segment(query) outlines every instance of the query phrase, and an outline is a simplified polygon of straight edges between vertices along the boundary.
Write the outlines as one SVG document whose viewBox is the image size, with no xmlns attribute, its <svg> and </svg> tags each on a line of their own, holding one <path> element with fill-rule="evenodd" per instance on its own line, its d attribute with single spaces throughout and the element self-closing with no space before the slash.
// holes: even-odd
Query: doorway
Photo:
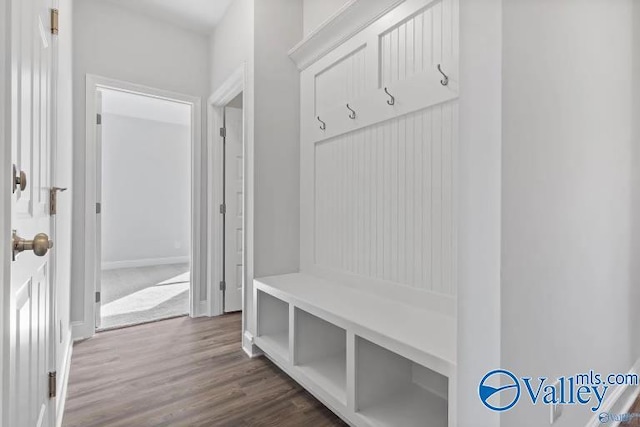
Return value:
<svg viewBox="0 0 640 427">
<path fill-rule="evenodd" d="M 244 243 L 243 235 L 244 207 L 244 182 L 243 93 L 240 93 L 224 107 L 223 146 L 224 157 L 223 176 L 223 243 L 223 313 L 242 311 L 242 294 L 244 275 L 243 247 Z"/>
<path fill-rule="evenodd" d="M 247 196 L 252 190 L 249 163 L 251 144 L 251 133 L 246 124 L 252 115 L 245 96 L 246 68 L 242 66 L 228 78 L 208 100 L 207 108 L 210 143 L 207 162 L 208 178 L 208 203 L 213 214 L 209 216 L 207 226 L 210 233 L 207 250 L 210 255 L 208 262 L 208 281 L 211 286 L 209 314 L 213 316 L 242 311 L 243 326 L 247 324 L 248 314 L 251 310 L 246 301 L 247 287 L 247 277 L 251 277 L 250 267 L 251 263 L 250 243 L 252 234 L 251 221 L 252 206 Z"/>
<path fill-rule="evenodd" d="M 183 102 L 160 98 L 144 93 L 136 93 L 110 88 L 99 88 L 97 94 L 96 166 L 97 226 L 96 288 L 98 293 L 97 304 L 96 329 L 101 330 L 131 326 L 190 314 L 191 266 L 191 176 L 192 106 Z"/>
</svg>

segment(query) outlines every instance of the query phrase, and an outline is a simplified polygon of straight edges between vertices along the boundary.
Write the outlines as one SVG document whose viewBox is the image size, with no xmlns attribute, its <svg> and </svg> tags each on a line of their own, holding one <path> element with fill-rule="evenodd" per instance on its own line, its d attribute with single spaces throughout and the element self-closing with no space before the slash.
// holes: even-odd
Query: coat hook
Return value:
<svg viewBox="0 0 640 427">
<path fill-rule="evenodd" d="M 346 105 L 347 109 L 349 109 L 351 113 L 349 114 L 349 118 L 352 119 L 356 119 L 356 113 L 348 104 Z"/>
<path fill-rule="evenodd" d="M 321 123 L 320 128 L 320 129 L 324 131 L 325 129 L 326 131 L 326 123 L 320 119 L 320 118 L 318 115 L 317 120 Z"/>
<path fill-rule="evenodd" d="M 444 86 L 448 85 L 449 81 L 449 77 L 442 71 L 441 66 L 439 63 L 437 66 L 438 71 L 445 77 L 441 80 L 441 84 Z"/>
<path fill-rule="evenodd" d="M 384 89 L 385 93 L 391 98 L 387 102 L 388 105 L 393 106 L 395 103 L 395 97 L 389 93 L 389 92 L 386 86 Z"/>
</svg>

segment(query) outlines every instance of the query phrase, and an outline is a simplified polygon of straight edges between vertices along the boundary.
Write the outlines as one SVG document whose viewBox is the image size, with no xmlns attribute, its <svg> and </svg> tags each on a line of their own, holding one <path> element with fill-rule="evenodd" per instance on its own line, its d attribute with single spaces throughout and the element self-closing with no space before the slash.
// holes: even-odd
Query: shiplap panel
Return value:
<svg viewBox="0 0 640 427">
<path fill-rule="evenodd" d="M 415 75 L 434 68 L 439 64 L 447 65 L 452 64 L 458 41 L 456 16 L 457 10 L 457 0 L 441 0 L 432 3 L 422 10 L 382 34 L 380 42 L 380 55 L 381 87 L 388 86 L 396 82 L 405 80 Z"/>
<path fill-rule="evenodd" d="M 315 234 L 314 241 L 315 263 L 319 266 L 362 276 L 394 282 L 420 289 L 455 295 L 455 267 L 456 249 L 455 212 L 457 132 L 457 100 L 442 104 L 315 144 Z"/>
<path fill-rule="evenodd" d="M 345 105 L 360 96 L 366 89 L 367 74 L 366 65 L 366 45 L 357 49 L 353 52 L 320 73 L 315 78 L 315 110 L 316 115 L 320 115 L 325 111 L 340 105 Z"/>
</svg>

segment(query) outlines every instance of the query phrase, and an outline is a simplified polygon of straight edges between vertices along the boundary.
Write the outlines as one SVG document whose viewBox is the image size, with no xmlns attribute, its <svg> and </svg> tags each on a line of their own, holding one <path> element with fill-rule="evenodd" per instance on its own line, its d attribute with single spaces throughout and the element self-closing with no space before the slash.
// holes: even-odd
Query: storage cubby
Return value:
<svg viewBox="0 0 640 427">
<path fill-rule="evenodd" d="M 325 321 L 300 309 L 296 308 L 295 313 L 295 355 L 294 363 L 301 372 L 341 403 L 346 405 L 346 330 Z"/>
<path fill-rule="evenodd" d="M 274 351 L 277 355 L 286 360 L 289 360 L 289 304 L 286 302 L 261 291 L 257 291 L 257 301 L 258 329 L 257 333 L 258 341 L 258 345 L 267 346 Z"/>
<path fill-rule="evenodd" d="M 356 412 L 372 426 L 385 426 L 422 427 L 426 425 L 433 427 L 446 427 L 448 423 L 448 378 L 429 369 L 360 337 L 356 337 Z"/>
</svg>

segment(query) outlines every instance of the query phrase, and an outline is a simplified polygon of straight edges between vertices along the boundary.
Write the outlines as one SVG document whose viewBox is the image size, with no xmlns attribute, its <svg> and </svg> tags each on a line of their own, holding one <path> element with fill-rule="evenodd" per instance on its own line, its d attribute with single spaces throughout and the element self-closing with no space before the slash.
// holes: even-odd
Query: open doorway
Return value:
<svg viewBox="0 0 640 427">
<path fill-rule="evenodd" d="M 247 107 L 245 85 L 246 69 L 242 66 L 226 80 L 208 100 L 207 110 L 210 141 L 207 164 L 208 176 L 208 204 L 216 211 L 220 205 L 220 214 L 209 215 L 207 224 L 211 236 L 208 242 L 208 281 L 212 287 L 209 313 L 213 316 L 242 311 L 243 325 L 247 323 L 251 310 L 246 300 L 247 294 L 252 292 L 250 283 L 247 278 L 252 253 L 247 250 L 247 242 L 251 240 L 252 229 L 250 222 L 252 207 L 246 196 L 251 190 L 251 177 L 246 174 L 249 170 L 247 160 L 250 155 L 250 132 L 246 125 L 253 112 Z"/>
<path fill-rule="evenodd" d="M 97 197 L 99 213 L 97 223 L 98 238 L 97 275 L 97 329 L 111 329 L 187 315 L 190 311 L 191 267 L 191 177 L 192 105 L 144 94 L 101 87 L 98 92 L 97 143 Z"/>
</svg>

